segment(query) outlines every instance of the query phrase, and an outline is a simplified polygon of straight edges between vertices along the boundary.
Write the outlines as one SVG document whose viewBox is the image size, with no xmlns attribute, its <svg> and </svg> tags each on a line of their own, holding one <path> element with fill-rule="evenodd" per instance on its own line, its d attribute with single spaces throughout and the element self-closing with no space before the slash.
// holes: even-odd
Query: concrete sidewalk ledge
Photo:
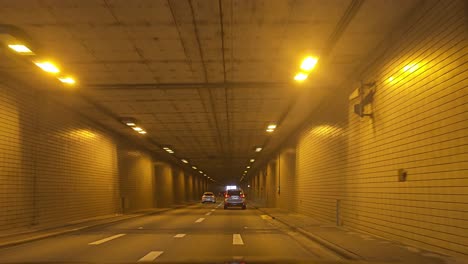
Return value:
<svg viewBox="0 0 468 264">
<path fill-rule="evenodd" d="M 344 227 L 339 227 L 333 224 L 328 224 L 318 221 L 312 217 L 283 210 L 276 208 L 261 208 L 252 203 L 258 210 L 274 219 L 280 223 L 303 235 L 313 241 L 334 252 L 339 256 L 347 260 L 361 260 L 377 262 L 388 262 L 428 264 L 455 263 L 468 263 L 465 258 L 454 256 L 450 256 L 414 247 L 367 233 Z"/>
<path fill-rule="evenodd" d="M 156 208 L 146 209 L 126 214 L 120 214 L 101 216 L 69 222 L 63 225 L 58 227 L 39 229 L 27 232 L 21 232 L 14 234 L 7 234 L 0 237 L 0 247 L 8 247 L 43 239 L 69 233 L 113 224 L 135 218 L 157 214 L 186 207 L 194 204 L 194 202 L 182 205 L 178 205 L 168 208 Z"/>
<path fill-rule="evenodd" d="M 336 254 L 344 259 L 349 260 L 362 260 L 363 258 L 357 254 L 339 246 L 324 239 L 314 234 L 294 225 L 292 225 L 287 221 L 276 215 L 270 213 L 255 205 L 253 205 L 255 208 L 271 217 L 276 220 L 287 226 L 293 230 L 298 232 L 321 245 L 330 250 Z"/>
</svg>

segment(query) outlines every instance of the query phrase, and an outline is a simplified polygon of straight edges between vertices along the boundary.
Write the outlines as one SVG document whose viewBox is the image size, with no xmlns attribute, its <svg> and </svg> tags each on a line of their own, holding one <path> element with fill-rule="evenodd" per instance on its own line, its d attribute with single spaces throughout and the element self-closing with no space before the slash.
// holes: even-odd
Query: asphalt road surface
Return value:
<svg viewBox="0 0 468 264">
<path fill-rule="evenodd" d="M 283 226 L 256 209 L 250 208 L 243 210 L 235 208 L 224 210 L 221 204 L 198 204 L 157 214 L 140 217 L 108 225 L 86 229 L 58 236 L 9 247 L 0 248 L 0 263 L 125 263 L 148 262 L 178 262 L 182 263 L 205 262 L 264 262 L 291 261 L 334 260 L 338 259 L 333 254 L 320 246 Z"/>
</svg>

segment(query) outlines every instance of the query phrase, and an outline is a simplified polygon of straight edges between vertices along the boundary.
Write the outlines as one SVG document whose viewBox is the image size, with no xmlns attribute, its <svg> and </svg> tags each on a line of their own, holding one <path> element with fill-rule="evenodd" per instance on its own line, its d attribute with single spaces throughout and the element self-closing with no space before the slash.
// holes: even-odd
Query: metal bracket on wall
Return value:
<svg viewBox="0 0 468 264">
<path fill-rule="evenodd" d="M 365 111 L 365 106 L 371 104 L 373 101 L 376 88 L 376 82 L 364 83 L 361 80 L 361 84 L 359 88 L 359 96 L 360 98 L 359 103 L 354 105 L 354 112 L 361 117 L 368 116 L 372 117 L 373 115 L 372 111 Z"/>
</svg>

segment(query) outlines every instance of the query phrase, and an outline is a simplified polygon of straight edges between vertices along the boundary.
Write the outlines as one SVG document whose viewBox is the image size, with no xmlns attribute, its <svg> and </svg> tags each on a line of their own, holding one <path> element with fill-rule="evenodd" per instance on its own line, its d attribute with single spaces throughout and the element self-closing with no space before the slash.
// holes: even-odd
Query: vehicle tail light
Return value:
<svg viewBox="0 0 468 264">
<path fill-rule="evenodd" d="M 245 195 L 243 194 L 240 195 L 241 198 L 245 198 Z"/>
<path fill-rule="evenodd" d="M 228 194 L 224 194 L 226 195 L 223 197 L 228 198 L 230 197 Z"/>
</svg>

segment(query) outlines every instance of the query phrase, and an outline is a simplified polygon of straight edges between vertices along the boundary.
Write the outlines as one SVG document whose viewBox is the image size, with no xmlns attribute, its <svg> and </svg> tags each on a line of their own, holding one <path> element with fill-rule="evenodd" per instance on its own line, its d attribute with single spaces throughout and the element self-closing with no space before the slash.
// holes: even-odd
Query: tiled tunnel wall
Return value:
<svg viewBox="0 0 468 264">
<path fill-rule="evenodd" d="M 276 180 L 280 185 L 280 194 L 266 204 L 310 215 L 326 223 L 334 223 L 442 253 L 467 255 L 468 249 L 467 227 L 468 223 L 468 104 L 467 81 L 468 75 L 467 22 L 463 1 L 429 1 L 408 23 L 401 36 L 379 54 L 374 62 L 364 70 L 362 77 L 365 82 L 376 82 L 373 103 L 365 107 L 365 112 L 373 112 L 373 117 L 360 117 L 354 113 L 354 105 L 358 103 L 359 97 L 352 99 L 345 96 L 334 101 L 349 105 L 347 117 L 336 118 L 335 107 L 323 107 L 317 111 L 317 115 L 330 118 L 310 123 L 298 138 L 294 154 L 283 150 L 275 161 L 278 166 L 283 166 L 285 158 L 295 159 L 295 174 L 280 167 Z M 256 190 L 264 188 L 277 188 L 274 184 L 262 182 L 261 175 L 257 174 L 248 180 L 255 198 L 261 201 L 264 197 Z M 407 181 L 399 181 L 398 172 L 401 168 L 407 171 Z M 339 206 L 339 215 L 337 223 L 337 210 Z"/>
<path fill-rule="evenodd" d="M 156 161 L 144 150 L 134 147 L 62 104 L 48 94 L 47 89 L 37 89 L 8 81 L 8 83 L 0 83 L 0 115 L 3 121 L 0 128 L 0 233 L 11 233 L 28 229 L 54 226 L 99 216 L 132 211 L 159 206 L 170 206 L 174 203 L 179 203 L 199 199 L 202 185 L 197 184 L 202 178 L 183 174 L 182 170 L 173 169 L 180 174 L 172 175 L 173 168 L 167 164 L 163 170 L 170 179 L 160 183 L 154 164 Z M 173 195 L 173 190 L 169 189 L 163 202 L 159 200 L 156 191 L 160 187 L 164 190 L 173 183 L 179 188 L 182 182 L 189 184 L 183 189 L 178 189 L 177 196 Z M 197 185 L 201 189 L 192 189 Z"/>
</svg>

